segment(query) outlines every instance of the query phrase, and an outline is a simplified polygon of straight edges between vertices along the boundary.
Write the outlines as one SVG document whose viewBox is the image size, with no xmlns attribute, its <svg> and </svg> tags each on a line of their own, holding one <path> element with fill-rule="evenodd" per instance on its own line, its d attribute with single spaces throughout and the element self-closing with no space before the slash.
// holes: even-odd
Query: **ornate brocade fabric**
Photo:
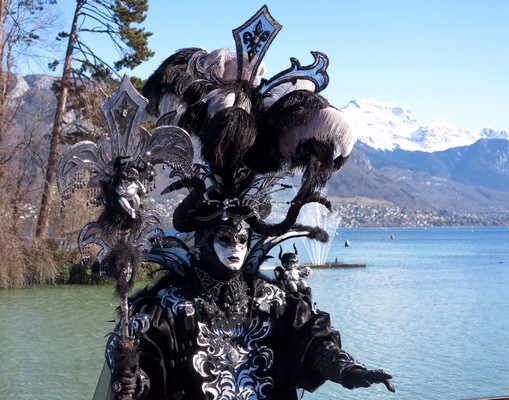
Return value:
<svg viewBox="0 0 509 400">
<path fill-rule="evenodd" d="M 267 398 L 274 383 L 270 373 L 274 360 L 274 353 L 267 343 L 271 330 L 270 315 L 271 309 L 285 307 L 284 293 L 278 288 L 269 284 L 264 285 L 252 302 L 248 302 L 248 288 L 244 280 L 238 279 L 216 285 L 203 275 L 199 279 L 206 284 L 207 296 L 192 297 L 179 288 L 172 287 L 159 294 L 162 306 L 172 310 L 172 314 L 196 318 L 198 331 L 196 341 L 198 349 L 192 360 L 193 368 L 204 379 L 201 389 L 208 399 L 263 399 Z"/>
</svg>

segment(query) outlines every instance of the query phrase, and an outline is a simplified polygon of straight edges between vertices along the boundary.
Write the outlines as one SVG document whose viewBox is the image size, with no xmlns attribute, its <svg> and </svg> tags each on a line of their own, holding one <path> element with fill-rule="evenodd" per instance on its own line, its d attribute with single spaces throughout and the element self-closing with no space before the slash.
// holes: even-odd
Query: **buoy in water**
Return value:
<svg viewBox="0 0 509 400">
<path fill-rule="evenodd" d="M 349 243 L 348 239 L 346 239 L 345 242 L 344 246 L 347 247 L 351 246 L 350 245 L 350 241 Z"/>
<path fill-rule="evenodd" d="M 393 234 L 391 234 L 390 238 L 391 240 L 395 240 L 395 235 Z"/>
</svg>

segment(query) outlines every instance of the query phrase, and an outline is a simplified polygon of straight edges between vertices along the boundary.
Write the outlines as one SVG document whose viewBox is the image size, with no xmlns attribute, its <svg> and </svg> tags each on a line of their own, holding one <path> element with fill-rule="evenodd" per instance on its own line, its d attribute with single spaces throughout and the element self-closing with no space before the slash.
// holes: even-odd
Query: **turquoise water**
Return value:
<svg viewBox="0 0 509 400">
<path fill-rule="evenodd" d="M 350 391 L 334 384 L 327 383 L 312 394 L 306 393 L 303 399 L 463 399 L 476 397 L 509 395 L 509 257 L 509 228 L 473 229 L 460 228 L 426 229 L 362 229 L 341 230 L 335 239 L 330 258 L 353 263 L 366 263 L 368 268 L 329 270 L 314 270 L 309 280 L 318 308 L 330 312 L 334 326 L 342 333 L 343 347 L 369 368 L 382 368 L 394 375 L 395 395 L 381 386 Z M 109 287 L 68 286 L 38 288 L 22 290 L 0 290 L 0 400 L 91 399 L 103 362 L 102 355 L 106 334 L 112 329 L 116 302 Z M 297 241 L 301 262 L 310 261 Z M 343 244 L 347 238 L 351 245 L 346 248 Z M 289 242 L 284 251 L 292 250 Z"/>
<path fill-rule="evenodd" d="M 485 396 L 509 395 L 509 234 L 508 228 L 488 229 L 445 229 L 363 229 L 342 231 L 336 240 L 342 244 L 348 237 L 351 247 L 336 247 L 339 259 L 350 262 L 365 262 L 368 266 L 364 269 L 326 271 L 316 270 L 311 282 L 319 307 L 330 312 L 337 329 L 342 332 L 343 347 L 369 368 L 384 368 L 393 375 L 397 391 L 395 396 L 381 387 L 344 392 L 328 384 L 307 399 L 461 399 Z M 389 240 L 393 232 L 396 240 Z"/>
<path fill-rule="evenodd" d="M 112 328 L 113 324 L 106 322 L 114 319 L 116 305 L 112 298 L 112 289 L 108 287 L 76 286 L 64 286 L 60 287 L 39 287 L 31 289 L 7 290 L 0 290 L 0 400 L 64 400 L 91 399 L 103 364 L 103 356 L 105 341 L 104 337 Z"/>
</svg>

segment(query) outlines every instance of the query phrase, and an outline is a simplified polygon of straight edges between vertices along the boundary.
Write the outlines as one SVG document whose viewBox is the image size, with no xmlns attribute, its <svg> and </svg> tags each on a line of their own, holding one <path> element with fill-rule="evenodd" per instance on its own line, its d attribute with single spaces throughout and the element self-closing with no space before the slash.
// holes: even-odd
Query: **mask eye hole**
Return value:
<svg viewBox="0 0 509 400">
<path fill-rule="evenodd" d="M 240 245 L 244 245 L 247 244 L 248 240 L 248 237 L 245 235 L 239 235 L 237 238 L 237 243 L 242 244 Z"/>
<path fill-rule="evenodd" d="M 232 238 L 230 236 L 226 235 L 219 235 L 217 238 L 218 242 L 222 245 L 229 245 L 233 244 Z"/>
</svg>

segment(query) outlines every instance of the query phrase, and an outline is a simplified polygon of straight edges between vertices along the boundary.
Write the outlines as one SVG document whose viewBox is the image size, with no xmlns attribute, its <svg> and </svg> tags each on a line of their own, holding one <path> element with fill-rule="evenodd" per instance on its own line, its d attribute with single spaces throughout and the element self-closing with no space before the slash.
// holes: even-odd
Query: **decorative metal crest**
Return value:
<svg viewBox="0 0 509 400">
<path fill-rule="evenodd" d="M 251 72 L 249 82 L 253 81 L 256 75 L 259 66 L 267 50 L 276 36 L 282 28 L 282 25 L 277 22 L 270 14 L 265 4 L 258 12 L 241 26 L 233 31 L 233 34 L 236 45 L 236 51 L 238 67 L 238 72 L 237 79 L 242 80 L 243 72 L 247 64 L 251 67 Z"/>
<path fill-rule="evenodd" d="M 108 211 L 103 213 L 97 222 L 91 222 L 84 227 L 79 236 L 79 246 L 82 251 L 90 244 L 97 244 L 103 248 L 99 255 L 100 261 L 110 248 L 120 239 L 129 241 L 143 251 L 150 249 L 149 235 L 164 233 L 162 218 L 155 210 L 144 210 L 140 203 L 139 197 L 154 189 L 155 165 L 162 164 L 171 168 L 173 176 L 188 178 L 194 174 L 193 167 L 194 150 L 191 138 L 185 130 L 176 126 L 159 126 L 150 134 L 146 129 L 139 127 L 148 101 L 135 90 L 128 77 L 124 76 L 118 90 L 101 106 L 111 132 L 103 134 L 97 143 L 82 141 L 69 148 L 59 161 L 57 169 L 57 184 L 64 204 L 77 189 L 86 188 L 97 195 L 88 202 L 99 206 L 103 205 Z"/>
<path fill-rule="evenodd" d="M 295 57 L 290 59 L 292 66 L 276 75 L 268 80 L 263 79 L 259 89 L 264 93 L 269 91 L 276 86 L 289 81 L 293 81 L 297 79 L 306 79 L 312 81 L 316 87 L 316 92 L 319 92 L 325 89 L 329 82 L 329 77 L 326 71 L 329 63 L 328 57 L 324 54 L 320 52 L 312 51 L 311 53 L 314 58 L 313 64 L 305 67 L 301 67 L 300 63 Z"/>
<path fill-rule="evenodd" d="M 139 94 L 132 85 L 125 75 L 118 89 L 101 107 L 108 124 L 111 139 L 112 153 L 113 157 L 130 157 L 134 156 L 133 149 L 136 145 L 139 138 L 136 134 L 148 100 Z"/>
</svg>

